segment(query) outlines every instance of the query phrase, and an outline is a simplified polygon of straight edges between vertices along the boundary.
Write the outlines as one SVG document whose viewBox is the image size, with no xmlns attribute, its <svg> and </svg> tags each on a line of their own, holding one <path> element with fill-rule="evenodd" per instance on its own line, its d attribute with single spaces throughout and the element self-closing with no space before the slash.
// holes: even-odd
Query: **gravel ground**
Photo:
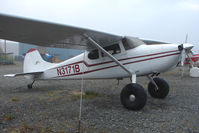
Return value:
<svg viewBox="0 0 199 133">
<path fill-rule="evenodd" d="M 83 100 L 81 131 L 91 133 L 95 132 L 104 133 L 121 133 L 144 132 L 148 133 L 151 132 L 188 132 L 199 133 L 199 83 L 197 78 L 189 78 L 186 67 L 183 79 L 180 76 L 180 69 L 178 68 L 172 71 L 159 75 L 170 83 L 170 91 L 168 96 L 163 100 L 155 99 L 148 95 L 147 103 L 141 111 L 130 111 L 124 108 L 120 103 L 120 92 L 123 87 L 131 81 L 127 79 L 122 80 L 118 86 L 116 80 L 98 80 L 92 81 L 90 80 L 84 81 L 84 92 L 89 91 L 93 93 L 89 96 L 85 96 Z M 41 133 L 50 132 L 67 132 L 72 133 L 77 131 L 78 127 L 79 103 L 79 98 L 78 98 L 81 85 L 81 81 L 52 80 L 35 82 L 33 89 L 29 90 L 26 85 L 31 82 L 23 77 L 19 77 L 11 79 L 2 77 L 3 74 L 21 72 L 22 70 L 22 63 L 18 63 L 15 65 L 0 65 L 0 132 L 10 132 L 14 133 L 27 132 Z M 145 77 L 139 77 L 136 81 L 145 88 L 147 88 L 148 79 Z"/>
</svg>

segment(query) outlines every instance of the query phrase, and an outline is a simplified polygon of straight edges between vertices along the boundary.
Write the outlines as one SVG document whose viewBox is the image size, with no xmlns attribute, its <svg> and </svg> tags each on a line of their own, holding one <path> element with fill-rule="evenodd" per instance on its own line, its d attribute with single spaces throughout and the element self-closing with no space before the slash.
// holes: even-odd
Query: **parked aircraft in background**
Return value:
<svg viewBox="0 0 199 133">
<path fill-rule="evenodd" d="M 197 54 L 193 52 L 190 53 L 190 58 L 187 57 L 185 61 L 185 64 L 191 64 L 190 61 L 192 61 L 193 63 L 197 65 L 196 63 L 199 63 L 199 54 Z M 199 64 L 198 65 L 199 65 Z"/>
</svg>

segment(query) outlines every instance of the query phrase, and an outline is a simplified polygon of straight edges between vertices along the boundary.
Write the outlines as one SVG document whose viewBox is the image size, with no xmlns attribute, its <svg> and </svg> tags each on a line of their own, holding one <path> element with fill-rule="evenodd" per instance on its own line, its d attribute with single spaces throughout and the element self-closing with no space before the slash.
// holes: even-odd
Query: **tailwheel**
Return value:
<svg viewBox="0 0 199 133">
<path fill-rule="evenodd" d="M 32 89 L 32 84 L 29 84 L 27 85 L 28 89 Z"/>
<path fill-rule="evenodd" d="M 147 95 L 144 89 L 141 85 L 135 83 L 131 83 L 127 85 L 122 89 L 120 96 L 120 99 L 123 106 L 128 109 L 131 110 L 141 110 L 144 106 L 146 103 L 147 99 Z"/>
<path fill-rule="evenodd" d="M 148 87 L 148 91 L 151 96 L 155 98 L 158 98 L 163 99 L 168 95 L 169 91 L 169 86 L 168 84 L 164 79 L 156 77 L 156 78 L 153 79 L 153 80 L 156 84 L 155 86 L 154 84 L 151 80 L 151 82 L 149 82 Z M 157 84 L 157 88 L 156 86 Z"/>
<path fill-rule="evenodd" d="M 35 81 L 34 79 L 32 83 L 27 85 L 28 89 L 32 89 L 33 85 Z"/>
</svg>

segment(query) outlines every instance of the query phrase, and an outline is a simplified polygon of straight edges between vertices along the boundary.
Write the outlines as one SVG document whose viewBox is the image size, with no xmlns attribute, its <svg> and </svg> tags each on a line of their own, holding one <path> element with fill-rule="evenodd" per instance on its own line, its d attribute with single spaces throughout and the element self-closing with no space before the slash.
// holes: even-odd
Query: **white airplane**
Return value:
<svg viewBox="0 0 199 133">
<path fill-rule="evenodd" d="M 151 96 L 155 98 L 164 98 L 168 95 L 169 89 L 168 83 L 164 79 L 157 77 L 161 73 L 176 67 L 177 63 L 181 60 L 182 64 L 185 57 L 186 51 L 191 49 L 194 46 L 190 44 L 171 44 L 154 41 L 145 40 L 133 37 L 113 35 L 97 31 L 53 23 L 46 22 L 23 18 L 1 14 L 0 15 L 0 38 L 15 41 L 49 47 L 67 48 L 76 49 L 84 49 L 85 52 L 77 56 L 60 63 L 50 63 L 43 60 L 36 49 L 30 49 L 27 53 L 24 60 L 23 73 L 11 74 L 4 75 L 8 77 L 23 76 L 33 79 L 32 83 L 28 85 L 28 88 L 32 88 L 34 81 L 48 79 L 64 79 L 69 80 L 74 79 L 115 79 L 130 78 L 131 82 L 124 87 L 121 92 L 120 97 L 121 102 L 124 107 L 130 110 L 139 110 L 143 108 L 147 100 L 147 96 L 143 87 L 136 82 L 136 76 L 147 76 L 150 81 L 148 85 L 148 91 Z"/>
</svg>

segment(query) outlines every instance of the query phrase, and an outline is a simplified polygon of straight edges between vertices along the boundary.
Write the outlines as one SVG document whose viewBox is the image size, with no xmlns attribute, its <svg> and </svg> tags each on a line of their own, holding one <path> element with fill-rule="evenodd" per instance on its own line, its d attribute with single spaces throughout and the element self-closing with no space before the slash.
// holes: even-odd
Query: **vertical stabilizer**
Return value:
<svg viewBox="0 0 199 133">
<path fill-rule="evenodd" d="M 45 71 L 47 68 L 53 65 L 53 63 L 50 63 L 43 60 L 39 52 L 37 52 L 39 51 L 35 49 L 32 49 L 28 50 L 28 51 L 25 56 L 23 70 L 24 73 L 31 72 Z"/>
</svg>

